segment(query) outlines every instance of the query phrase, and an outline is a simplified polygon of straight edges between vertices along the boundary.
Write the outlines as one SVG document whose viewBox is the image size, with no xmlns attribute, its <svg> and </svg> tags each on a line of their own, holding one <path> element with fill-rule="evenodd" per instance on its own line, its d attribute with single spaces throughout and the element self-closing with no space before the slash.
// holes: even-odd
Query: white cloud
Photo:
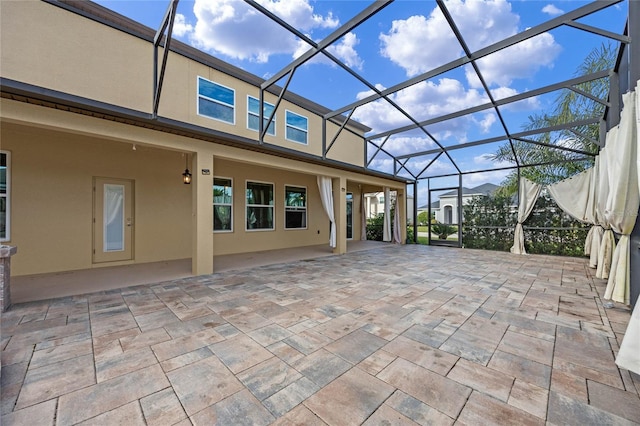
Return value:
<svg viewBox="0 0 640 426">
<path fill-rule="evenodd" d="M 548 4 L 542 8 L 542 12 L 552 16 L 559 15 L 563 14 L 565 12 L 563 10 L 559 8 L 552 4 Z"/>
<path fill-rule="evenodd" d="M 457 111 L 488 102 L 487 98 L 483 92 L 472 89 L 467 91 L 459 81 L 452 79 L 444 78 L 434 82 L 420 82 L 406 89 L 396 92 L 388 97 L 419 121 L 423 121 L 430 118 Z M 410 123 L 406 117 L 384 99 L 358 107 L 355 112 L 353 118 L 371 127 L 375 133 L 401 127 Z M 440 125 L 433 126 L 434 132 L 449 132 L 444 137 L 456 134 L 458 138 L 465 138 L 466 132 L 473 123 L 469 117 L 463 117 Z M 357 99 L 362 99 L 371 95 L 371 91 L 358 93 Z M 490 123 L 485 122 L 485 130 Z M 382 86 L 376 86 L 382 91 Z"/>
<path fill-rule="evenodd" d="M 542 67 L 552 68 L 554 61 L 561 52 L 561 47 L 555 41 L 554 37 L 548 33 L 544 33 L 482 58 L 477 61 L 478 67 L 488 85 L 508 86 L 517 78 L 522 79 L 531 77 Z M 465 66 L 465 74 L 471 87 L 480 88 L 481 84 L 475 72 L 471 66 Z M 530 60 L 534 56 L 536 61 Z"/>
<path fill-rule="evenodd" d="M 391 29 L 386 33 L 380 34 L 381 54 L 405 70 L 407 76 L 414 76 L 461 57 L 464 53 L 439 9 L 435 7 L 428 17 L 416 15 L 404 20 L 393 21 Z M 519 32 L 520 17 L 511 11 L 511 5 L 505 0 L 449 0 L 446 4 L 470 49 L 474 51 L 511 36 Z M 552 35 L 545 33 L 481 59 L 478 63 L 487 84 L 507 86 L 516 78 L 529 78 L 542 67 L 550 67 L 561 50 Z M 472 67 L 468 66 L 464 68 L 469 85 L 476 88 L 480 87 L 480 83 Z M 536 60 L 530 61 L 533 56 Z"/>
<path fill-rule="evenodd" d="M 255 61 L 261 63 L 267 62 L 271 55 L 280 54 L 293 54 L 298 47 L 298 41 L 295 36 L 244 2 L 233 0 L 195 0 L 193 11 L 197 21 L 189 33 L 190 42 L 196 47 L 207 51 L 220 53 L 235 59 Z M 259 0 L 260 4 L 299 30 L 309 32 L 319 28 L 336 28 L 340 22 L 331 14 L 325 16 L 317 15 L 308 0 Z M 184 23 L 185 29 L 189 29 L 189 24 Z"/>
<path fill-rule="evenodd" d="M 177 37 L 183 37 L 184 35 L 192 33 L 194 28 L 192 25 L 187 23 L 184 15 L 180 14 L 176 14 L 173 29 L 173 34 Z"/>
<path fill-rule="evenodd" d="M 428 17 L 417 15 L 404 20 L 394 20 L 388 33 L 379 36 L 382 45 L 381 54 L 406 70 L 407 76 L 413 76 L 463 56 L 463 51 L 439 8 L 435 7 Z M 504 0 L 482 1 L 473 1 L 451 0 L 445 3 L 469 46 L 473 51 L 516 33 L 520 17 L 512 12 L 510 4 Z"/>
<path fill-rule="evenodd" d="M 329 52 L 348 66 L 354 68 L 361 70 L 363 66 L 364 62 L 357 52 L 355 46 L 361 42 L 354 33 L 349 32 L 339 40 L 328 47 L 327 50 Z M 296 49 L 292 55 L 294 59 L 298 58 L 311 49 L 311 46 L 303 40 L 298 40 L 298 44 Z M 314 58 L 307 62 L 307 64 L 314 63 L 322 63 L 333 66 L 337 66 L 335 63 L 322 54 L 318 54 Z"/>
</svg>

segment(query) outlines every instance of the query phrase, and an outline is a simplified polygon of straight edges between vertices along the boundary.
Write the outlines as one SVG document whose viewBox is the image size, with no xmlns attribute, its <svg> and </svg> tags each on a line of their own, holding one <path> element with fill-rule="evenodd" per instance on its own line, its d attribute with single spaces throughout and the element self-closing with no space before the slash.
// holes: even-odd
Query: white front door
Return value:
<svg viewBox="0 0 640 426">
<path fill-rule="evenodd" d="M 94 186 L 93 232 L 94 236 L 93 259 L 94 263 L 129 260 L 133 259 L 133 245 L 134 211 L 133 207 L 134 195 L 134 182 L 130 180 L 109 178 L 102 178 L 94 177 Z"/>
</svg>

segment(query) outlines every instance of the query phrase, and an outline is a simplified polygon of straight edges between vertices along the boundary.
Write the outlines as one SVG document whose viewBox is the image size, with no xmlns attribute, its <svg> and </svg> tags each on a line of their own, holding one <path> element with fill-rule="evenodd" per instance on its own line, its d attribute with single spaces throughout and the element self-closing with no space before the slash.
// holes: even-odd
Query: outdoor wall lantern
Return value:
<svg viewBox="0 0 640 426">
<path fill-rule="evenodd" d="M 188 165 L 188 155 L 186 155 L 186 161 L 185 170 L 183 174 L 182 172 L 183 179 L 183 183 L 186 184 L 190 184 L 192 179 L 192 175 L 189 170 Z"/>
</svg>

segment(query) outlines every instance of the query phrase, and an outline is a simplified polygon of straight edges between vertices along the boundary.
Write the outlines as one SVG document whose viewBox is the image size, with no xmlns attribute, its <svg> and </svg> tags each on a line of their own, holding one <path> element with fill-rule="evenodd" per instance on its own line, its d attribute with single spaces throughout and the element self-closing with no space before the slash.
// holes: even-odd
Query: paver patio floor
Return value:
<svg viewBox="0 0 640 426">
<path fill-rule="evenodd" d="M 631 313 L 622 306 L 604 310 L 600 296 L 606 283 L 596 278 L 584 259 L 418 246 L 386 246 L 367 251 L 288 263 L 18 305 L 2 316 L 1 425 L 71 424 L 140 425 L 296 425 L 531 424 L 620 425 L 640 423 L 640 377 L 616 367 L 614 358 Z"/>
</svg>

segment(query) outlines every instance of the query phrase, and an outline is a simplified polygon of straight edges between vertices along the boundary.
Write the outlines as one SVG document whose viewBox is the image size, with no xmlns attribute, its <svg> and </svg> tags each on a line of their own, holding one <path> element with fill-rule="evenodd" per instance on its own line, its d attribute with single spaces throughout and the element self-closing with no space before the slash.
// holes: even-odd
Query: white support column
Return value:
<svg viewBox="0 0 640 426">
<path fill-rule="evenodd" d="M 346 224 L 347 224 L 346 211 L 346 178 L 342 177 L 332 179 L 333 194 L 334 212 L 336 223 L 336 246 L 333 250 L 333 253 L 340 254 L 345 254 L 347 251 Z"/>
<path fill-rule="evenodd" d="M 197 153 L 192 154 L 192 159 L 191 164 L 193 177 L 191 185 L 192 185 L 192 275 L 205 275 L 213 273 L 213 193 L 212 189 L 214 172 L 213 167 L 213 151 L 201 150 Z M 209 174 L 203 174 L 203 169 L 206 173 L 208 169 Z"/>
</svg>

